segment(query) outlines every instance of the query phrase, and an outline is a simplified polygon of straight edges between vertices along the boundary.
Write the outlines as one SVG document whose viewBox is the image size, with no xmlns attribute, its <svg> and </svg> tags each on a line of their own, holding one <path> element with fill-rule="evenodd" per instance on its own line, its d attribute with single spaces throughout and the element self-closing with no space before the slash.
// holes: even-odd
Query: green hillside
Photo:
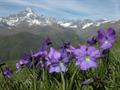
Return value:
<svg viewBox="0 0 120 90">
<path fill-rule="evenodd" d="M 23 53 L 30 52 L 30 51 L 40 47 L 40 46 L 45 38 L 50 37 L 52 41 L 53 41 L 55 46 L 60 46 L 60 44 L 61 44 L 65 41 L 69 41 L 75 44 L 79 43 L 80 41 L 79 37 L 75 34 L 70 32 L 58 32 L 54 33 L 50 32 L 46 33 L 47 32 L 41 33 L 40 33 L 37 35 L 26 32 L 22 32 L 17 34 L 6 36 L 0 36 L 0 61 L 3 60 L 12 60 L 19 59 L 19 56 Z"/>
</svg>

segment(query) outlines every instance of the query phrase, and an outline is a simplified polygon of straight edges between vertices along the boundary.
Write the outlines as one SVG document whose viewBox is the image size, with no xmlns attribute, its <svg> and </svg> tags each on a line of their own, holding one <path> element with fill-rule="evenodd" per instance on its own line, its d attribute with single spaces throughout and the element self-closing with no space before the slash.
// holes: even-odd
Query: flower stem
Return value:
<svg viewBox="0 0 120 90">
<path fill-rule="evenodd" d="M 61 71 L 61 77 L 63 85 L 62 84 L 63 90 L 65 90 L 65 81 L 63 73 Z"/>
</svg>

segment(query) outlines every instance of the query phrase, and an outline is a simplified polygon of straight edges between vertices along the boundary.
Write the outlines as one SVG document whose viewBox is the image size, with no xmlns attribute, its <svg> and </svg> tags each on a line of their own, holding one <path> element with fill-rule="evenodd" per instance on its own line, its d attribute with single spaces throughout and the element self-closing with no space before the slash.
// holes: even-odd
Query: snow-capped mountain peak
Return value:
<svg viewBox="0 0 120 90">
<path fill-rule="evenodd" d="M 26 8 L 25 11 L 21 12 L 23 14 L 28 17 L 34 16 L 35 18 L 37 15 L 37 14 L 33 12 L 34 11 L 30 8 Z"/>
<path fill-rule="evenodd" d="M 32 13 L 33 12 L 31 8 L 29 8 L 29 7 L 24 10 L 27 12 Z"/>
<path fill-rule="evenodd" d="M 78 29 L 83 30 L 89 27 L 93 26 L 97 27 L 101 25 L 102 24 L 108 23 L 112 21 L 108 20 L 102 20 L 104 19 L 100 20 L 94 21 L 90 19 L 86 19 L 81 21 L 82 20 L 75 20 L 77 21 L 73 20 L 68 20 L 62 19 L 64 20 L 59 20 L 52 18 L 47 17 L 43 15 L 39 15 L 34 12 L 31 8 L 26 8 L 25 10 L 20 12 L 21 13 L 11 15 L 7 17 L 1 17 L 0 20 L 0 26 L 2 26 L 2 27 L 7 25 L 9 27 L 14 27 L 12 26 L 16 27 L 21 24 L 31 26 L 35 25 L 34 26 L 38 25 L 36 26 L 46 26 L 50 25 L 48 26 L 54 25 L 58 25 L 65 28 Z M 113 21 L 112 22 L 113 24 Z"/>
<path fill-rule="evenodd" d="M 25 10 L 20 12 L 20 13 L 8 16 L 9 17 L 2 18 L 1 22 L 2 20 L 2 23 L 5 23 L 9 26 L 16 26 L 22 23 L 29 23 L 27 24 L 31 26 L 32 25 L 40 25 L 41 23 L 41 21 L 39 19 L 39 15 L 37 15 L 37 14 L 33 12 L 31 8 L 26 8 Z"/>
</svg>

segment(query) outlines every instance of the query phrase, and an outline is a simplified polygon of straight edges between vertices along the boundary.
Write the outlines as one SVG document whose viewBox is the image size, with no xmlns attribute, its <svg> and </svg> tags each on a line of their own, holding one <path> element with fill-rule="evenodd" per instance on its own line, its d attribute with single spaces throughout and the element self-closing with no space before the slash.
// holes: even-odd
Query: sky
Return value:
<svg viewBox="0 0 120 90">
<path fill-rule="evenodd" d="M 94 20 L 101 19 L 119 19 L 120 17 L 120 0 L 0 0 L 0 17 L 7 16 L 12 15 L 10 14 L 15 14 L 29 7 L 33 9 L 34 12 L 38 14 L 42 14 L 46 16 L 61 19 L 77 19 L 75 20 L 82 19 L 96 19 Z"/>
</svg>

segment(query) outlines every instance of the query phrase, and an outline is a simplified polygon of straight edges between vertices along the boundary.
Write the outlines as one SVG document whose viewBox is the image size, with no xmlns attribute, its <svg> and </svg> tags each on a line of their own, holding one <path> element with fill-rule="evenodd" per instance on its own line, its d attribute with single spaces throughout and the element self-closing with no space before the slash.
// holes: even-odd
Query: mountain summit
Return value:
<svg viewBox="0 0 120 90">
<path fill-rule="evenodd" d="M 28 27 L 35 26 L 51 26 L 55 25 L 53 26 L 58 26 L 64 28 L 76 29 L 83 30 L 88 28 L 89 27 L 98 27 L 102 24 L 109 23 L 113 23 L 116 21 L 104 20 L 100 20 L 94 21 L 89 19 L 81 20 L 58 20 L 53 18 L 47 17 L 43 15 L 39 15 L 34 12 L 31 8 L 26 8 L 25 10 L 18 13 L 19 14 L 14 14 L 7 17 L 1 17 L 0 20 L 0 27 L 4 28 L 5 27 L 10 28 L 8 29 L 12 29 L 14 27 L 18 27 L 22 26 L 22 25 L 27 27 L 28 25 Z"/>
</svg>

